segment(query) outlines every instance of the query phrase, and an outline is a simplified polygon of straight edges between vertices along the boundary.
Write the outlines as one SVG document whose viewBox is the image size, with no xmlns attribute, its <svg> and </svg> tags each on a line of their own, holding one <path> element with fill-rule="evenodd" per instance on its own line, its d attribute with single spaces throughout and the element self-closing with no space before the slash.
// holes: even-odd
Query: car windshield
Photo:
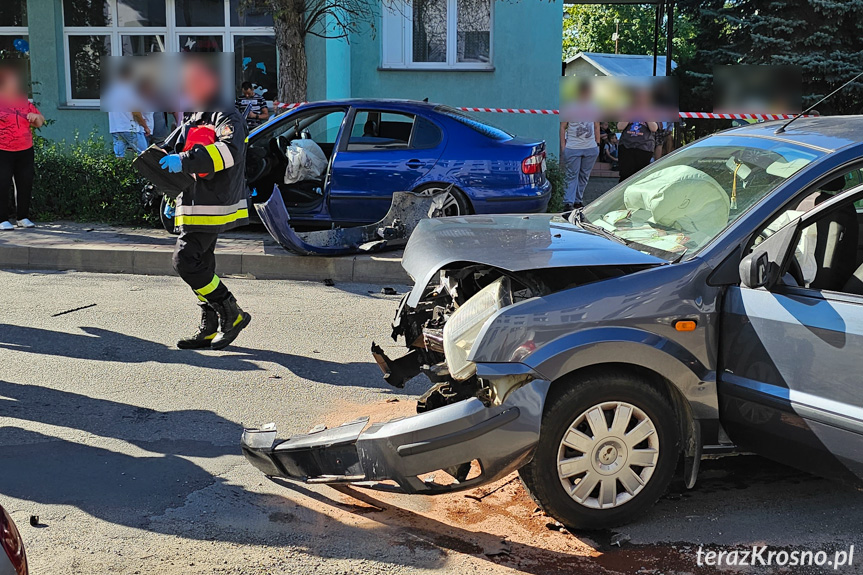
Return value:
<svg viewBox="0 0 863 575">
<path fill-rule="evenodd" d="M 822 156 L 823 152 L 784 142 L 746 137 L 717 135 L 691 145 L 655 163 L 611 190 L 584 209 L 581 220 L 584 226 L 596 232 L 615 236 L 635 249 L 673 261 L 698 251 L 723 231 L 746 211 L 811 162 Z"/>
</svg>

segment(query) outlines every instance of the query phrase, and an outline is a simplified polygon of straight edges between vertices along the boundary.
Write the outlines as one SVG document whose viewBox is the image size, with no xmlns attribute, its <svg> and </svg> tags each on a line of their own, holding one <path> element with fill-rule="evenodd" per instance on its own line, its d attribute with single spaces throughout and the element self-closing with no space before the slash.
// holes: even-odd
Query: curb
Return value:
<svg viewBox="0 0 863 575">
<path fill-rule="evenodd" d="M 286 252 L 282 254 L 250 253 L 216 250 L 218 275 L 242 275 L 254 279 L 313 281 L 331 280 L 341 282 L 410 285 L 412 281 L 401 266 L 401 252 L 333 257 L 314 257 L 293 255 Z M 172 250 L 137 247 L 101 247 L 97 246 L 41 247 L 14 245 L 0 245 L 0 269 L 41 270 L 176 276 L 171 263 Z"/>
</svg>

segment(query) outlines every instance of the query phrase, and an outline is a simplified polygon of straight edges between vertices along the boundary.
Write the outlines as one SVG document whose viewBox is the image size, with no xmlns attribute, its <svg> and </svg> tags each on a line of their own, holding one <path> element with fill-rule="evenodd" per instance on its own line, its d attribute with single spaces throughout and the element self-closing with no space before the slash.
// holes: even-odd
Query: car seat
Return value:
<svg viewBox="0 0 863 575">
<path fill-rule="evenodd" d="M 363 137 L 378 137 L 378 126 L 375 121 L 370 119 L 364 125 L 363 133 Z"/>
<path fill-rule="evenodd" d="M 817 238 L 814 249 L 814 258 L 818 266 L 816 275 L 808 287 L 813 289 L 838 291 L 848 282 L 855 270 L 859 236 L 859 231 L 856 210 L 852 202 L 831 211 L 816 223 Z M 832 193 L 841 190 L 844 186 L 844 178 L 840 177 L 833 180 L 821 187 L 821 191 L 816 192 L 803 199 L 798 206 L 798 211 L 807 212 L 822 202 L 832 197 Z"/>
</svg>

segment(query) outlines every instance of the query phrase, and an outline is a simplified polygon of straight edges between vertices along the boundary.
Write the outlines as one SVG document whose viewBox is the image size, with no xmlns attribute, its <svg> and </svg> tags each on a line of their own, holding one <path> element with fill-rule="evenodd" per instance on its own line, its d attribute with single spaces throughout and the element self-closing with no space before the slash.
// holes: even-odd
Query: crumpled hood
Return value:
<svg viewBox="0 0 863 575">
<path fill-rule="evenodd" d="M 417 284 L 407 303 L 412 307 L 417 304 L 423 290 L 442 267 L 455 262 L 469 262 L 487 265 L 514 272 L 534 269 L 599 265 L 659 265 L 667 262 L 606 238 L 590 233 L 552 214 L 534 214 L 530 215 L 477 215 L 423 220 L 413 232 L 406 248 L 402 265 Z"/>
</svg>

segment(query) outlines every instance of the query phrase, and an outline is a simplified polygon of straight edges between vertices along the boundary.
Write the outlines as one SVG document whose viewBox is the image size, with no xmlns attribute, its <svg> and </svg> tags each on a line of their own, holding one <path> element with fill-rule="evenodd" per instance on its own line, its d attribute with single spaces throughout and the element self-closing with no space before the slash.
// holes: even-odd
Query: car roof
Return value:
<svg viewBox="0 0 863 575">
<path fill-rule="evenodd" d="M 782 120 L 753 124 L 727 130 L 715 136 L 743 136 L 764 138 L 794 143 L 828 152 L 833 152 L 846 147 L 863 143 L 863 115 L 847 116 L 802 117 L 793 122 L 783 133 L 775 134 L 776 130 L 789 120 Z"/>
<path fill-rule="evenodd" d="M 336 105 L 348 105 L 353 107 L 382 108 L 397 110 L 401 109 L 405 110 L 420 107 L 429 110 L 433 110 L 441 104 L 405 99 L 378 99 L 368 98 L 366 99 L 354 98 L 352 99 L 345 99 L 318 101 L 307 103 L 303 107 L 309 106 L 322 107 Z"/>
</svg>

